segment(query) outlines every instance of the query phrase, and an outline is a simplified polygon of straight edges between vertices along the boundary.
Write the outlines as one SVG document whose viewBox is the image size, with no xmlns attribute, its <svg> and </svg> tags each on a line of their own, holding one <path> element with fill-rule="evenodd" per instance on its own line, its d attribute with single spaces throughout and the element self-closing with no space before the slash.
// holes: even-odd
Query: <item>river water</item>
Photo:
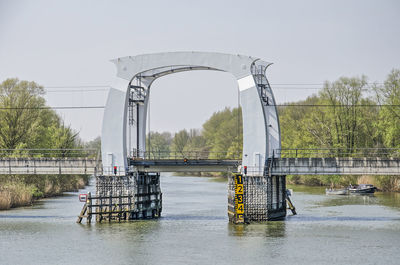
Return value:
<svg viewBox="0 0 400 265">
<path fill-rule="evenodd" d="M 357 196 L 326 196 L 323 189 L 297 186 L 292 186 L 294 192 L 292 199 L 297 209 L 298 215 L 292 217 L 289 211 L 285 221 L 268 222 L 263 224 L 233 225 L 228 223 L 227 214 L 227 191 L 226 182 L 208 178 L 163 175 L 160 180 L 163 194 L 163 216 L 160 220 L 139 221 L 123 223 L 81 224 L 75 223 L 82 206 L 77 197 L 78 192 L 67 193 L 60 197 L 42 200 L 33 206 L 0 212 L 0 264 L 275 264 L 400 264 L 400 194 L 378 193 L 371 197 Z M 88 186 L 84 191 L 93 191 L 95 186 Z"/>
</svg>

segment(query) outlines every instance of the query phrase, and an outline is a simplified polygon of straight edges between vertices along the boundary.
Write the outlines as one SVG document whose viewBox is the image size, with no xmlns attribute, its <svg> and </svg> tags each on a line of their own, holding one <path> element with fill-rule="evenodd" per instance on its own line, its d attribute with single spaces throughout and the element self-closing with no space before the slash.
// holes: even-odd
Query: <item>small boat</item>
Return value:
<svg viewBox="0 0 400 265">
<path fill-rule="evenodd" d="M 327 187 L 326 191 L 326 195 L 346 195 L 348 194 L 348 190 L 347 188 L 345 189 L 334 189 L 330 188 L 328 189 Z"/>
<path fill-rule="evenodd" d="M 377 188 L 371 184 L 361 184 L 357 186 L 349 186 L 349 189 L 348 189 L 351 194 L 373 194 Z"/>
</svg>

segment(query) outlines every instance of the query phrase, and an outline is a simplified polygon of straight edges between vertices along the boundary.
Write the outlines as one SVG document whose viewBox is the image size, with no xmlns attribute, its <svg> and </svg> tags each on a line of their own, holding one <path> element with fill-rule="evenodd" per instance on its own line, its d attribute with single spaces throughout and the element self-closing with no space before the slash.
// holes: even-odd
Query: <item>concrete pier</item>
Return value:
<svg viewBox="0 0 400 265">
<path fill-rule="evenodd" d="M 228 215 L 230 222 L 237 223 L 243 223 L 264 221 L 281 219 L 286 216 L 286 176 L 247 176 L 239 174 L 233 174 L 228 180 Z M 240 190 L 241 186 L 238 182 L 240 181 L 240 176 L 242 179 L 243 194 Z M 243 199 L 243 211 L 241 208 L 241 196 Z M 243 219 L 241 216 L 243 213 Z"/>
<path fill-rule="evenodd" d="M 95 210 L 98 216 L 97 220 L 100 221 L 103 219 L 102 211 L 106 210 L 108 214 L 104 217 L 111 219 L 113 209 L 112 205 L 128 205 L 130 209 L 125 209 L 129 216 L 128 219 L 132 220 L 141 219 L 158 218 L 161 216 L 162 206 L 162 196 L 160 184 L 160 173 L 140 172 L 132 172 L 128 175 L 124 176 L 98 176 L 96 179 L 96 197 L 99 198 L 96 204 L 98 206 Z M 122 210 L 116 208 L 114 213 L 116 213 Z M 103 200 L 107 200 L 107 203 L 103 204 Z"/>
<path fill-rule="evenodd" d="M 160 185 L 160 174 L 158 173 L 137 172 L 135 179 L 135 208 L 131 215 L 130 219 L 140 219 L 157 218 L 161 217 L 162 205 L 162 195 Z"/>
</svg>

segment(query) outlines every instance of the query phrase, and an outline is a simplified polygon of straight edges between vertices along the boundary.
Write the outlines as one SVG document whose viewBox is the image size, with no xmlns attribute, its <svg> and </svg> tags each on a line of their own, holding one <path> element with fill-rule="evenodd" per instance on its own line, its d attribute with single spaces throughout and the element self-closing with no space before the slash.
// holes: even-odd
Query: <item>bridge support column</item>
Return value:
<svg viewBox="0 0 400 265">
<path fill-rule="evenodd" d="M 135 178 L 135 210 L 131 214 L 130 219 L 146 219 L 157 218 L 161 217 L 162 205 L 162 195 L 160 185 L 160 173 L 137 172 Z"/>
<path fill-rule="evenodd" d="M 230 222 L 241 223 L 256 222 L 283 219 L 286 215 L 286 176 L 243 176 L 239 174 L 235 174 L 228 179 L 228 216 Z M 243 186 L 243 195 L 240 190 Z M 239 175 L 242 178 L 241 185 Z"/>
<path fill-rule="evenodd" d="M 160 173 L 136 172 L 131 172 L 127 175 L 121 176 L 98 176 L 96 179 L 96 196 L 97 200 L 95 210 L 97 216 L 97 220 L 100 221 L 104 219 L 108 219 L 108 221 L 121 219 L 121 214 L 127 215 L 129 220 L 158 218 L 161 216 L 162 206 L 162 195 L 160 185 Z"/>
</svg>

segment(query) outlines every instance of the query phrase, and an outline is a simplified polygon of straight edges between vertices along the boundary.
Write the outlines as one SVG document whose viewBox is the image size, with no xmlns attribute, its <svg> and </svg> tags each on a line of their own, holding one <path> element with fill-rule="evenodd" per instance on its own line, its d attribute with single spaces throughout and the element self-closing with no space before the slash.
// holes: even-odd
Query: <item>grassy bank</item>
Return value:
<svg viewBox="0 0 400 265">
<path fill-rule="evenodd" d="M 287 176 L 287 184 L 298 184 L 310 186 L 329 186 L 333 185 L 335 187 L 345 187 L 351 184 L 372 184 L 382 191 L 400 192 L 400 176 L 326 176 L 322 175 L 318 176 L 295 175 Z"/>
<path fill-rule="evenodd" d="M 16 207 L 31 205 L 33 201 L 41 198 L 59 195 L 66 191 L 73 191 L 84 187 L 88 182 L 90 176 L 52 175 L 14 175 L 12 176 L 0 176 L 0 210 L 4 210 Z"/>
</svg>

